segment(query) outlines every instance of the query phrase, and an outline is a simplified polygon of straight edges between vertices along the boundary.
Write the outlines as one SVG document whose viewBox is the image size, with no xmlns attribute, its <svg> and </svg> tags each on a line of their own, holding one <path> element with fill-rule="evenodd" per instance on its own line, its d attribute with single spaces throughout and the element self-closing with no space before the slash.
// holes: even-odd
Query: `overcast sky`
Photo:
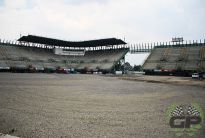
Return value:
<svg viewBox="0 0 205 138">
<path fill-rule="evenodd" d="M 184 37 L 185 40 L 197 40 L 205 38 L 205 0 L 0 0 L 0 38 L 14 40 L 19 38 L 20 34 L 24 35 L 31 34 L 44 36 L 73 41 L 98 39 L 103 38 L 115 37 L 123 39 L 125 38 L 127 43 L 140 43 L 147 42 L 170 41 L 172 37 Z M 141 64 L 144 59 L 147 55 L 142 54 L 136 55 L 127 54 L 126 59 L 133 64 Z"/>
</svg>

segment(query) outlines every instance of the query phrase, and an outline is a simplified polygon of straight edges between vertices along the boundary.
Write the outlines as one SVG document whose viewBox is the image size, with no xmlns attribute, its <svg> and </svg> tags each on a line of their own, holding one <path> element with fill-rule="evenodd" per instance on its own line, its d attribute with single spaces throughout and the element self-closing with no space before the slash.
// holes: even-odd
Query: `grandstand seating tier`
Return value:
<svg viewBox="0 0 205 138">
<path fill-rule="evenodd" d="M 178 69 L 182 70 L 193 71 L 204 70 L 205 68 L 205 64 L 203 64 L 203 62 L 205 59 L 205 46 L 192 46 L 186 47 L 182 46 L 184 47 L 168 47 L 170 48 L 164 47 L 155 47 L 152 51 L 151 53 L 146 60 L 143 65 L 143 69 L 146 70 L 153 70 L 157 69 L 168 70 L 178 70 Z"/>
<path fill-rule="evenodd" d="M 104 50 L 86 51 L 84 56 L 67 56 L 55 55 L 52 49 L 46 49 L 34 47 L 18 46 L 0 45 L 0 66 L 18 67 L 25 68 L 29 66 L 37 67 L 40 68 L 44 67 L 45 68 L 55 68 L 59 67 L 70 68 L 82 69 L 86 68 L 93 69 L 93 70 L 97 68 L 105 70 L 110 70 L 115 62 L 120 60 L 128 51 L 128 49 L 127 48 L 121 49 L 110 49 Z"/>
</svg>

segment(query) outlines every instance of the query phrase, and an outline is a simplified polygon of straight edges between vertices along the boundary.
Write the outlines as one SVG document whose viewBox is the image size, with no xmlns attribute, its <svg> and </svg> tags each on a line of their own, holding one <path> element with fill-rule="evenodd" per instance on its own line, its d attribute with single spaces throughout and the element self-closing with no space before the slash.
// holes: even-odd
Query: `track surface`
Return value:
<svg viewBox="0 0 205 138">
<path fill-rule="evenodd" d="M 54 137 L 52 138 L 61 137 L 135 137 L 142 138 L 155 137 L 157 138 L 162 137 L 167 138 L 176 136 L 170 131 L 170 127 L 165 117 L 166 108 L 173 103 L 179 103 L 184 104 L 192 102 L 197 102 L 202 105 L 202 108 L 205 109 L 205 88 L 193 86 L 183 86 L 170 84 L 156 83 L 151 83 L 136 81 L 121 80 L 115 77 L 106 77 L 94 75 L 76 75 L 46 74 L 26 74 L 0 73 L 0 133 L 8 134 L 20 137 Z M 203 125 L 203 128 L 196 137 L 205 137 L 205 130 Z"/>
</svg>

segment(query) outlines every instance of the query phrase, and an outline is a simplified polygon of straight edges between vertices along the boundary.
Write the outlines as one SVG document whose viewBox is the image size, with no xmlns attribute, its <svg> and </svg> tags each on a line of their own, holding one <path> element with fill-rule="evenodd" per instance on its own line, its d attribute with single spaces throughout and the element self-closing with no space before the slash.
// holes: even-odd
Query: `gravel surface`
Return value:
<svg viewBox="0 0 205 138">
<path fill-rule="evenodd" d="M 179 85 L 122 80 L 115 77 L 106 77 L 94 75 L 81 75 L 77 74 L 73 75 L 53 74 L 30 74 L 0 73 L 0 133 L 2 133 L 25 138 L 35 137 L 36 138 L 49 137 L 54 138 L 63 137 L 114 137 L 112 138 L 120 137 L 127 138 L 131 137 L 146 138 L 152 137 L 157 138 L 161 137 L 166 138 L 175 137 L 165 117 L 165 113 L 168 107 L 173 103 L 187 104 L 191 102 L 197 102 L 202 105 L 202 108 L 205 109 L 205 88 L 194 86 Z M 205 137 L 204 122 L 203 125 L 203 129 L 194 137 Z"/>
<path fill-rule="evenodd" d="M 183 86 L 181 85 L 193 86 L 204 87 L 205 89 L 205 82 L 204 78 L 203 80 L 198 79 L 194 79 L 190 77 L 183 77 L 167 76 L 156 76 L 140 75 L 125 75 L 121 76 L 114 76 L 124 80 L 140 81 L 155 83 L 162 83 L 178 85 Z"/>
</svg>

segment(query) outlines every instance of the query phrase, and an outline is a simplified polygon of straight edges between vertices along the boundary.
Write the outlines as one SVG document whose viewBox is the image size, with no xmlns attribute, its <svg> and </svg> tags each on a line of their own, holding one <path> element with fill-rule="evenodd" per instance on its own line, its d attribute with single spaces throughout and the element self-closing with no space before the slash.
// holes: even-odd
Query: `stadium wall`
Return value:
<svg viewBox="0 0 205 138">
<path fill-rule="evenodd" d="M 33 71 L 33 69 L 41 71 L 45 71 L 45 70 L 53 72 L 58 68 L 74 69 L 78 71 L 80 71 L 84 70 L 85 72 L 90 71 L 101 71 L 110 72 L 115 64 L 130 50 L 128 48 L 106 49 L 104 50 L 102 49 L 86 51 L 84 56 L 66 55 L 58 55 L 54 54 L 53 49 L 49 48 L 35 47 L 30 46 L 20 45 L 5 43 L 0 43 L 0 71 L 15 71 L 22 72 L 26 71 L 27 72 L 32 69 Z"/>
<path fill-rule="evenodd" d="M 194 72 L 201 72 L 205 71 L 205 46 L 204 44 L 198 45 L 200 44 L 192 45 L 185 45 L 165 46 L 159 46 L 154 48 L 146 60 L 143 65 L 143 69 L 146 73 L 147 74 L 157 74 L 164 75 L 162 74 L 169 75 L 171 74 L 176 75 L 183 75 L 188 76 Z"/>
</svg>

